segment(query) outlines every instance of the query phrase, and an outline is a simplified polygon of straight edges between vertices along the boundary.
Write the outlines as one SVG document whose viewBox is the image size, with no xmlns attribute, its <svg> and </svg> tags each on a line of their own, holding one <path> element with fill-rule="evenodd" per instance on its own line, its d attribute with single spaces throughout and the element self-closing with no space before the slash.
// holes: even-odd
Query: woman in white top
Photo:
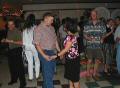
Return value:
<svg viewBox="0 0 120 88">
<path fill-rule="evenodd" d="M 35 27 L 36 29 L 35 22 L 35 16 L 32 14 L 30 14 L 26 19 L 24 26 L 23 35 L 23 44 L 25 48 L 24 49 L 25 54 L 28 62 L 28 68 L 29 80 L 32 80 L 34 78 L 33 75 L 33 66 L 34 68 L 35 66 L 35 73 L 36 78 L 38 78 L 39 77 L 40 63 L 38 56 L 38 53 L 33 43 L 33 34 Z M 35 65 L 34 67 L 34 63 L 33 65 L 33 60 L 35 63 Z"/>
</svg>

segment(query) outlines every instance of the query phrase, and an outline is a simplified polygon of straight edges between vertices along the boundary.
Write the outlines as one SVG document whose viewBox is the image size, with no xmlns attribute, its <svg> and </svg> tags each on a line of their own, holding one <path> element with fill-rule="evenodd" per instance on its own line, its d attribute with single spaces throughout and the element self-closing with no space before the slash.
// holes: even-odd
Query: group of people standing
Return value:
<svg viewBox="0 0 120 88">
<path fill-rule="evenodd" d="M 120 26 L 119 28 L 120 22 L 120 17 L 116 17 L 117 21 L 116 22 L 118 26 L 115 32 L 115 29 L 113 19 L 108 19 L 107 24 L 100 21 L 97 16 L 97 11 L 93 10 L 91 12 L 90 19 L 87 23 L 83 25 L 82 30 L 79 26 L 77 22 L 76 22 L 71 18 L 67 18 L 67 19 L 63 24 L 61 29 L 66 36 L 62 39 L 62 48 L 60 49 L 57 36 L 54 27 L 52 26 L 54 19 L 54 15 L 51 13 L 46 13 L 43 15 L 43 19 L 39 25 L 35 25 L 35 17 L 32 13 L 27 17 L 22 28 L 22 31 L 18 30 L 15 26 L 15 24 L 14 20 L 8 20 L 7 24 L 8 26 L 7 38 L 2 40 L 1 42 L 8 43 L 9 45 L 8 60 L 10 72 L 11 81 L 7 85 L 11 85 L 17 82 L 18 77 L 20 81 L 20 88 L 25 88 L 26 84 L 25 73 L 23 62 L 22 52 L 24 51 L 24 53 L 28 62 L 28 69 L 29 81 L 31 81 L 34 79 L 34 75 L 33 66 L 35 69 L 35 78 L 37 79 L 39 78 L 40 68 L 40 62 L 41 62 L 43 81 L 44 81 L 43 86 L 43 88 L 54 88 L 53 83 L 53 78 L 55 71 L 56 63 L 56 59 L 65 59 L 65 68 L 64 77 L 69 80 L 69 84 L 70 88 L 80 88 L 80 82 L 79 84 L 80 76 L 80 52 L 79 47 L 85 47 L 84 51 L 86 55 L 86 58 L 88 58 L 87 65 L 87 77 L 98 77 L 99 75 L 99 70 L 98 68 L 100 63 L 104 62 L 105 72 L 108 72 L 110 64 L 112 63 L 111 56 L 109 56 L 113 54 L 113 43 L 117 43 L 117 64 L 118 72 L 120 73 L 120 42 Z M 78 32 L 82 32 L 83 34 L 82 36 L 83 40 L 79 41 L 77 37 L 80 36 L 76 34 Z M 79 44 L 77 43 L 83 43 L 84 39 L 84 46 L 78 46 Z M 93 73 L 91 75 L 90 69 L 92 68 L 93 69 Z M 104 49 L 103 51 L 103 47 L 105 47 Z M 103 43 L 106 42 L 105 44 Z M 35 67 L 34 65 L 35 62 Z"/>
<path fill-rule="evenodd" d="M 23 62 L 22 53 L 24 51 L 26 58 L 28 62 L 28 69 L 29 79 L 30 81 L 33 80 L 34 76 L 33 75 L 33 60 L 35 63 L 35 72 L 36 80 L 39 76 L 40 65 L 40 61 L 41 61 L 43 77 L 44 84 L 43 85 L 44 88 L 53 88 L 53 78 L 55 70 L 56 62 L 56 60 L 55 59 L 60 57 L 64 55 L 66 53 L 68 53 L 67 57 L 68 61 L 66 66 L 65 67 L 65 77 L 71 80 L 70 82 L 70 86 L 80 87 L 79 83 L 79 79 L 80 65 L 78 56 L 79 56 L 77 43 L 77 39 L 74 35 L 77 31 L 77 25 L 72 19 L 68 21 L 69 22 L 65 24 L 64 27 L 67 31 L 68 35 L 65 40 L 64 45 L 65 48 L 64 49 L 60 51 L 59 45 L 57 41 L 57 38 L 54 27 L 52 25 L 54 19 L 54 15 L 51 13 L 45 13 L 43 17 L 43 21 L 37 26 L 35 24 L 35 18 L 33 14 L 30 14 L 27 18 L 24 23 L 23 30 L 21 31 L 16 28 L 14 20 L 10 19 L 7 23 L 8 30 L 6 39 L 2 39 L 1 42 L 9 44 L 8 59 L 10 74 L 11 79 L 8 85 L 11 85 L 17 82 L 17 81 L 19 77 L 20 83 L 20 88 L 25 88 L 26 84 L 25 73 Z M 56 53 L 56 49 L 58 52 L 60 53 Z M 68 62 L 70 61 L 71 63 Z M 78 64 L 73 64 L 76 63 Z M 71 69 L 72 66 L 72 70 Z"/>
</svg>

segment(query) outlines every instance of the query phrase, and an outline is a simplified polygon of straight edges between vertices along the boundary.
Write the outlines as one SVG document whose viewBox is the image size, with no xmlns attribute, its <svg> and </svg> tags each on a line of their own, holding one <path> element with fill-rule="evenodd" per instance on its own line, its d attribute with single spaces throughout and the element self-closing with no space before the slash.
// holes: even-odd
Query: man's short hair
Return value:
<svg viewBox="0 0 120 88">
<path fill-rule="evenodd" d="M 7 25 L 6 23 L 7 27 L 9 22 L 13 22 L 16 27 L 15 20 L 13 19 L 8 19 L 7 21 Z"/>
<path fill-rule="evenodd" d="M 46 17 L 54 17 L 54 14 L 49 12 L 47 12 L 43 15 L 43 19 Z"/>
<path fill-rule="evenodd" d="M 15 20 L 13 19 L 8 19 L 7 22 L 10 22 L 11 21 L 15 23 Z"/>
</svg>

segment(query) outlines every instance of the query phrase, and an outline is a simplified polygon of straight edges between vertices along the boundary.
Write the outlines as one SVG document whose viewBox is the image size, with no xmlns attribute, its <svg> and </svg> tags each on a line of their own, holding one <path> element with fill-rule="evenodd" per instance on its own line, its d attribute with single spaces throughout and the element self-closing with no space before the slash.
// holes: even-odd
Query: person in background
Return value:
<svg viewBox="0 0 120 88">
<path fill-rule="evenodd" d="M 64 28 L 64 24 L 68 21 L 72 19 L 68 17 L 67 17 L 63 19 L 62 22 L 62 23 L 59 29 L 59 34 L 58 32 L 59 36 L 60 40 L 59 38 L 60 42 L 59 40 L 60 43 L 60 48 L 63 49 L 64 47 L 63 46 L 63 42 L 66 37 L 67 34 L 65 29 Z"/>
<path fill-rule="evenodd" d="M 38 56 L 38 53 L 33 43 L 33 37 L 34 29 L 36 28 L 35 21 L 35 16 L 33 14 L 29 14 L 25 21 L 24 25 L 23 34 L 23 38 L 24 52 L 26 56 L 26 58 L 28 62 L 28 68 L 29 80 L 33 80 L 33 75 L 34 77 L 33 72 L 33 65 L 34 67 L 33 62 L 35 62 L 35 77 L 38 78 L 39 77 L 40 63 Z"/>
<path fill-rule="evenodd" d="M 104 57 L 103 54 L 102 49 L 102 45 L 104 37 L 106 32 L 106 28 L 105 24 L 104 24 L 98 20 L 97 13 L 97 11 L 96 10 L 92 10 L 91 13 L 91 17 L 90 21 L 84 26 L 83 34 L 84 32 L 83 36 L 84 34 L 84 38 L 86 42 L 85 47 L 86 45 L 86 53 L 88 60 L 87 68 L 87 72 L 88 74 L 87 79 L 92 77 L 92 76 L 97 79 L 98 79 L 99 75 L 99 71 L 98 68 L 101 61 Z M 91 69 L 93 69 L 93 73 L 90 72 Z"/>
<path fill-rule="evenodd" d="M 64 77 L 69 80 L 69 85 L 70 87 L 68 88 L 80 88 L 80 82 L 79 84 L 80 74 L 79 76 L 80 72 L 80 61 L 78 49 L 77 37 L 76 37 L 75 33 L 78 32 L 78 27 L 77 23 L 73 22 L 73 20 L 69 20 L 68 22 L 64 24 L 64 28 L 66 31 L 67 35 L 65 39 L 64 40 L 64 48 L 56 55 L 51 56 L 51 59 L 54 59 L 59 57 L 65 55 L 65 72 Z"/>
<path fill-rule="evenodd" d="M 42 65 L 43 81 L 44 81 L 43 86 L 43 88 L 54 88 L 53 85 L 53 78 L 55 70 L 56 64 L 56 60 L 52 60 L 51 61 L 50 56 L 55 54 L 56 48 L 59 52 L 60 50 L 60 49 L 58 45 L 57 38 L 54 27 L 52 25 L 54 17 L 52 13 L 47 12 L 47 14 L 46 12 L 43 16 L 43 20 L 37 27 L 34 31 L 34 43 L 38 51 L 40 60 Z"/>
<path fill-rule="evenodd" d="M 116 17 L 116 22 L 117 28 L 114 35 L 114 38 L 116 45 L 117 50 L 116 59 L 117 66 L 118 74 L 120 74 L 120 17 Z"/>
<path fill-rule="evenodd" d="M 8 61 L 10 73 L 10 83 L 9 81 L 8 85 L 11 85 L 17 82 L 17 81 L 19 77 L 20 84 L 20 88 L 25 88 L 26 85 L 25 74 L 23 62 L 22 53 L 22 38 L 21 33 L 16 27 L 13 19 L 9 19 L 11 20 L 8 20 L 8 27 L 7 38 L 2 40 L 1 42 L 8 43 L 9 45 L 8 57 Z"/>
<path fill-rule="evenodd" d="M 105 66 L 104 71 L 107 75 L 110 75 L 110 71 L 112 69 L 110 68 L 112 63 L 113 57 L 113 52 L 114 54 L 113 50 L 114 51 L 113 47 L 114 43 L 114 36 L 115 24 L 113 19 L 109 19 L 107 20 L 106 29 L 106 34 L 104 40 L 104 56 L 105 54 L 104 62 Z"/>
<path fill-rule="evenodd" d="M 0 25 L 0 41 L 3 39 L 5 39 L 7 36 L 7 29 L 6 24 L 7 26 L 6 22 L 7 24 L 7 20 L 4 16 L 3 18 L 1 17 L 3 21 L 1 22 L 0 23 L 1 27 Z M 2 43 L 0 42 L 0 53 L 1 53 L 6 50 L 8 50 L 8 44 L 4 43 Z"/>
<path fill-rule="evenodd" d="M 80 22 L 78 24 L 80 28 L 78 40 L 77 38 L 78 42 L 79 53 L 82 60 L 83 56 L 85 60 L 85 51 L 84 40 L 83 42 L 84 38 L 83 33 L 85 23 L 85 19 L 84 16 L 81 16 L 80 18 Z"/>
<path fill-rule="evenodd" d="M 56 16 L 55 14 L 52 26 L 55 28 L 56 35 L 58 33 L 58 29 L 59 29 L 61 22 L 60 24 L 60 20 L 57 14 Z"/>
</svg>

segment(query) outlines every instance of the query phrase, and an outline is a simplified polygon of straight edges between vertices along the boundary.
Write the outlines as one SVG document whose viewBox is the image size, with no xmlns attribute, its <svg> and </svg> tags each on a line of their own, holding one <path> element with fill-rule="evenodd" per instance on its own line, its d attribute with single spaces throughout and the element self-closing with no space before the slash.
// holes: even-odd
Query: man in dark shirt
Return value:
<svg viewBox="0 0 120 88">
<path fill-rule="evenodd" d="M 10 77 L 11 79 L 9 83 L 7 84 L 10 85 L 11 85 L 17 82 L 17 81 L 19 77 L 20 83 L 20 88 L 24 88 L 26 84 L 25 79 L 25 75 L 23 62 L 22 57 L 22 46 L 21 48 L 22 42 L 21 43 L 22 39 L 21 32 L 17 29 L 16 29 L 15 25 L 14 20 L 9 20 L 8 23 L 8 29 L 7 38 L 2 40 L 2 42 L 7 43 L 9 44 L 8 59 L 9 68 L 10 72 Z"/>
</svg>

